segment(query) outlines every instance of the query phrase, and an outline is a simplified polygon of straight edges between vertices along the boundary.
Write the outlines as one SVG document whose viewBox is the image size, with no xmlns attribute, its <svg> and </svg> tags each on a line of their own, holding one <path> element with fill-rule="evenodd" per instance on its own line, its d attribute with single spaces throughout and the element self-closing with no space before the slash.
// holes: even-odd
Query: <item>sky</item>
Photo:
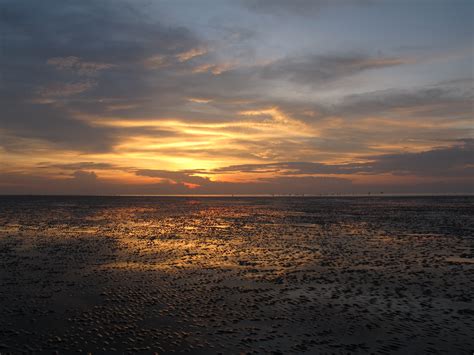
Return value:
<svg viewBox="0 0 474 355">
<path fill-rule="evenodd" d="M 474 193 L 473 85 L 474 61 L 474 1 L 468 0 L 147 0 L 0 0 L 0 194 L 257 194 Z"/>
</svg>

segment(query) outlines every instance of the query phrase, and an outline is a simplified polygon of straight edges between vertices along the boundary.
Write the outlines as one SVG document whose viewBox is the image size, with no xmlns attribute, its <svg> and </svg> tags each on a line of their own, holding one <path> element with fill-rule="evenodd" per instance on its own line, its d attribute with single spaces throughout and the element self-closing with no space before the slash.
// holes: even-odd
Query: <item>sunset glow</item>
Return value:
<svg viewBox="0 0 474 355">
<path fill-rule="evenodd" d="M 458 7 L 442 2 L 401 3 L 396 9 L 405 15 L 397 19 L 392 13 L 394 2 L 311 5 L 306 15 L 279 1 L 272 5 L 249 6 L 245 1 L 193 6 L 197 19 L 182 6 L 169 1 L 145 2 L 127 0 L 99 5 L 88 1 L 76 6 L 55 6 L 9 2 L 2 26 L 4 53 L 2 57 L 0 140 L 1 167 L 0 193 L 144 194 L 239 193 L 363 193 L 374 190 L 392 192 L 472 192 L 472 31 L 464 31 L 471 3 L 459 1 Z M 348 9 L 367 19 L 384 18 L 383 37 L 371 30 L 370 21 L 357 22 L 347 14 Z M 77 12 L 96 15 L 70 25 L 68 19 L 76 18 Z M 351 33 L 355 28 L 366 36 L 363 42 Z M 39 34 L 38 28 L 45 20 L 52 25 Z M 416 26 L 420 12 L 425 28 Z M 282 11 L 287 15 L 282 28 Z"/>
</svg>

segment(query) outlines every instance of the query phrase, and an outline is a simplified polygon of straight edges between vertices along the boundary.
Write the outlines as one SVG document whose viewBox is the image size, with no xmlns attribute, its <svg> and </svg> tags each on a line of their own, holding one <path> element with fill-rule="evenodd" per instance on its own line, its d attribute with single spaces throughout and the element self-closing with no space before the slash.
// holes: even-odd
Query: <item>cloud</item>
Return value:
<svg viewBox="0 0 474 355">
<path fill-rule="evenodd" d="M 147 1 L 104 0 L 100 2 L 85 0 L 79 3 L 68 0 L 53 0 L 31 3 L 7 0 L 2 2 L 3 20 L 0 25 L 3 33 L 7 34 L 3 44 L 9 55 L 2 59 L 2 64 L 10 75 L 4 77 L 9 85 L 22 84 L 34 85 L 38 82 L 42 82 L 71 75 L 92 76 L 100 76 L 112 68 L 118 73 L 126 73 L 134 65 L 140 66 L 144 59 L 156 55 L 177 55 L 189 51 L 200 43 L 189 30 L 181 27 L 169 27 L 162 25 L 147 15 Z"/>
<path fill-rule="evenodd" d="M 207 50 L 202 48 L 193 48 L 189 50 L 181 53 L 176 54 L 176 58 L 177 58 L 179 62 L 185 62 L 197 57 L 201 56 L 207 53 Z"/>
<path fill-rule="evenodd" d="M 40 103 L 54 103 L 56 98 L 67 97 L 78 94 L 82 93 L 92 88 L 98 84 L 93 81 L 79 81 L 81 82 L 65 83 L 52 83 L 38 89 L 38 93 L 40 98 L 32 100 L 33 102 Z"/>
<path fill-rule="evenodd" d="M 101 152 L 110 150 L 115 142 L 116 138 L 112 134 L 112 130 L 101 127 L 93 127 L 86 123 L 77 119 L 66 109 L 49 104 L 39 104 L 23 102 L 7 102 L 0 100 L 2 107 L 2 115 L 0 123 L 0 128 L 18 137 L 43 140 L 60 148 L 72 150 L 77 150 L 85 152 Z"/>
<path fill-rule="evenodd" d="M 230 182 L 213 182 L 209 181 L 205 184 L 198 186 L 192 183 L 183 182 L 179 183 L 164 181 L 154 183 L 128 184 L 119 183 L 100 179 L 92 172 L 75 172 L 74 178 L 57 178 L 18 173 L 0 173 L 0 194 L 72 194 L 105 195 L 128 194 L 256 194 L 315 194 L 335 192 L 351 192 L 352 184 L 350 180 L 346 179 L 327 177 L 278 177 L 257 182 L 242 183 Z"/>
<path fill-rule="evenodd" d="M 274 173 L 288 175 L 335 174 L 351 174 L 363 171 L 364 169 L 363 165 L 359 164 L 329 164 L 310 162 L 277 162 L 279 163 L 257 164 L 250 164 L 234 165 L 226 167 L 218 168 L 213 171 L 215 173 L 254 173 L 261 174 Z"/>
<path fill-rule="evenodd" d="M 330 190 L 337 191 L 351 186 L 350 179 L 329 177 L 295 177 L 281 176 L 267 177 L 248 182 L 231 182 L 212 180 L 207 177 L 202 177 L 194 174 L 216 174 L 226 171 L 218 169 L 209 172 L 203 171 L 171 171 L 147 169 L 135 171 L 137 175 L 141 176 L 154 177 L 160 179 L 160 191 L 166 191 L 166 193 L 189 193 L 212 194 L 281 194 L 296 193 L 300 194 L 309 193 L 319 193 Z"/>
<path fill-rule="evenodd" d="M 189 184 L 198 185 L 206 185 L 210 183 L 209 178 L 193 175 L 200 172 L 198 171 L 171 171 L 161 170 L 145 169 L 141 169 L 134 172 L 138 176 L 143 176 L 152 177 L 167 181 L 173 183 Z"/>
<path fill-rule="evenodd" d="M 71 71 L 81 76 L 92 76 L 97 75 L 99 71 L 111 68 L 115 65 L 104 63 L 89 62 L 83 61 L 79 58 L 74 56 L 70 56 L 68 57 L 56 57 L 47 59 L 47 64 L 51 65 L 60 70 L 64 70 Z"/>
<path fill-rule="evenodd" d="M 329 164 L 310 162 L 285 162 L 262 164 L 248 164 L 236 165 L 214 169 L 213 173 L 255 173 L 265 174 L 270 173 L 287 175 L 336 174 L 350 175 L 355 174 L 383 174 L 429 176 L 460 177 L 474 177 L 474 140 L 468 139 L 455 146 L 440 148 L 422 152 L 379 155 L 362 157 L 366 162 L 342 164 Z"/>
<path fill-rule="evenodd" d="M 107 163 L 89 162 L 67 163 L 63 164 L 59 164 L 49 163 L 43 162 L 38 165 L 42 168 L 56 168 L 64 170 L 88 170 L 92 169 L 97 170 L 105 170 L 121 168 L 113 164 Z"/>
<path fill-rule="evenodd" d="M 0 171 L 0 194 L 77 194 L 81 195 L 108 194 L 113 194 L 115 188 L 106 182 L 100 180 L 98 176 L 92 171 L 75 171 L 73 174 L 64 178 L 60 178 L 15 172 L 6 173 Z"/>
<path fill-rule="evenodd" d="M 92 182 L 96 182 L 98 177 L 94 171 L 86 171 L 78 170 L 73 173 L 73 177 L 75 181 L 76 182 L 81 183 L 85 183 L 87 184 Z"/>
<path fill-rule="evenodd" d="M 404 175 L 409 174 L 421 176 L 440 176 L 463 177 L 469 177 L 474 178 L 474 140 L 468 139 L 455 146 L 435 149 L 417 153 L 390 154 L 371 157 L 366 157 L 375 161 L 369 165 L 367 172 L 374 173 L 391 173 L 397 175 Z"/>
<path fill-rule="evenodd" d="M 104 171 L 118 169 L 115 165 L 107 163 L 83 162 L 67 164 L 58 164 L 40 163 L 40 167 L 56 168 L 73 172 L 62 178 L 57 178 L 14 172 L 0 174 L 0 193 L 50 193 L 97 194 L 280 194 L 363 193 L 369 191 L 381 191 L 397 193 L 418 192 L 466 192 L 473 191 L 474 165 L 474 140 L 464 140 L 453 146 L 416 153 L 389 154 L 365 157 L 366 161 L 344 164 L 328 164 L 313 162 L 281 162 L 261 164 L 242 164 L 207 170 L 203 169 L 185 170 L 133 169 L 127 167 L 127 172 L 132 172 L 137 176 L 155 178 L 156 182 L 140 182 L 130 183 L 108 179 L 101 179 L 94 170 Z M 382 180 L 376 183 L 354 178 L 368 176 L 386 176 L 388 175 L 402 177 L 397 182 Z M 241 177 L 239 182 L 222 181 L 220 177 L 236 175 Z M 251 176 L 246 182 L 245 176 Z"/>
<path fill-rule="evenodd" d="M 305 85 L 315 85 L 337 80 L 346 77 L 351 76 L 364 71 L 406 64 L 408 61 L 398 58 L 383 58 L 371 57 L 367 55 L 355 54 L 349 54 L 343 55 L 309 55 L 280 59 L 266 65 L 262 68 L 262 77 L 265 79 L 282 79 Z"/>
<path fill-rule="evenodd" d="M 0 89 L 0 103 L 2 107 L 0 129 L 5 135 L 42 140 L 59 148 L 86 152 L 111 150 L 119 138 L 118 131 L 112 127 L 97 127 L 90 124 L 83 118 L 87 115 L 109 113 L 110 102 L 119 103 L 129 109 L 115 110 L 115 114 L 137 114 L 146 101 L 159 104 L 175 105 L 184 99 L 169 99 L 183 95 L 175 93 L 171 95 L 165 93 L 166 88 L 156 90 L 150 82 L 149 69 L 143 65 L 144 59 L 156 56 L 179 56 L 199 47 L 200 41 L 188 30 L 181 27 L 170 27 L 162 25 L 146 15 L 147 2 L 139 0 L 133 2 L 122 0 L 97 2 L 90 0 L 78 2 L 67 0 L 54 0 L 32 3 L 7 0 L 2 2 L 3 16 L 0 26 L 0 32 L 4 34 L 2 45 L 7 55 L 2 58 L 2 73 Z M 163 91 L 162 99 L 152 98 L 151 94 Z"/>
<path fill-rule="evenodd" d="M 403 183 L 402 181 L 385 183 L 360 183 L 354 184 L 349 178 L 303 176 L 288 176 L 269 178 L 254 182 L 210 182 L 205 185 L 196 186 L 185 183 L 173 183 L 166 181 L 154 183 L 126 184 L 103 180 L 86 175 L 83 177 L 62 179 L 17 173 L 0 173 L 0 194 L 74 194 L 105 195 L 128 194 L 228 194 L 301 194 L 312 195 L 341 193 L 345 194 L 374 192 L 397 193 L 474 193 L 474 187 L 471 180 L 448 179 L 428 180 L 421 182 L 416 182 Z"/>
<path fill-rule="evenodd" d="M 461 82 L 441 83 L 416 89 L 390 89 L 346 96 L 339 105 L 334 106 L 328 110 L 328 114 L 353 115 L 373 115 L 382 113 L 391 110 L 400 110 L 405 109 L 405 113 L 410 113 L 406 109 L 413 109 L 412 113 L 419 117 L 451 117 L 461 115 L 471 115 L 474 96 L 472 86 L 473 80 L 464 80 Z"/>
<path fill-rule="evenodd" d="M 352 5 L 357 5 L 369 3 L 367 0 L 293 0 L 289 1 L 285 0 L 241 0 L 242 4 L 248 9 L 257 13 L 269 14 L 281 16 L 289 15 L 308 16 L 313 16 L 319 14 L 321 10 L 329 6 Z"/>
</svg>

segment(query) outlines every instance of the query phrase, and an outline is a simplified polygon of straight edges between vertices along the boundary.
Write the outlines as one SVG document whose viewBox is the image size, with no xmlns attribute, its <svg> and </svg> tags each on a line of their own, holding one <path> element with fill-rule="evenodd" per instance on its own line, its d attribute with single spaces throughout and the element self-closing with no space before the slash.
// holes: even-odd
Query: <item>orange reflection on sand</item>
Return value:
<svg viewBox="0 0 474 355">
<path fill-rule="evenodd" d="M 200 210 L 188 217 L 170 216 L 157 219 L 150 218 L 154 211 L 123 208 L 115 211 L 113 233 L 109 236 L 116 240 L 118 257 L 114 261 L 100 266 L 107 269 L 158 270 L 172 272 L 182 269 L 221 269 L 241 273 L 244 278 L 259 279 L 270 279 L 310 266 L 321 255 L 319 248 L 306 238 L 307 234 L 317 229 L 317 225 L 297 224 L 287 227 L 287 233 L 281 233 L 282 223 L 263 223 L 266 233 L 257 225 L 244 225 L 241 220 L 249 216 L 243 211 L 233 211 L 227 208 L 214 207 Z M 297 230 L 305 230 L 306 234 L 300 234 Z M 279 219 L 281 215 L 277 213 L 274 218 Z M 191 201 L 190 206 L 200 203 Z M 272 237 L 269 231 L 279 238 Z M 288 252 L 291 247 L 292 253 Z"/>
</svg>

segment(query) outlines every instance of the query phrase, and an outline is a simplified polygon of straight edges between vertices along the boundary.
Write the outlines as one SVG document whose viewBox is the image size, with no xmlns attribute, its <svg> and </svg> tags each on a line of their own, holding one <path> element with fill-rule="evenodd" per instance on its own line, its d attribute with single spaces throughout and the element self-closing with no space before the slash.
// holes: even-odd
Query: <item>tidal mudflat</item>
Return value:
<svg viewBox="0 0 474 355">
<path fill-rule="evenodd" d="M 429 353 L 468 354 L 474 350 L 474 222 L 472 197 L 366 197 L 302 198 L 86 197 L 0 197 L 0 353 L 156 353 L 189 352 L 198 354 L 219 353 L 336 353 L 422 354 Z"/>
</svg>

